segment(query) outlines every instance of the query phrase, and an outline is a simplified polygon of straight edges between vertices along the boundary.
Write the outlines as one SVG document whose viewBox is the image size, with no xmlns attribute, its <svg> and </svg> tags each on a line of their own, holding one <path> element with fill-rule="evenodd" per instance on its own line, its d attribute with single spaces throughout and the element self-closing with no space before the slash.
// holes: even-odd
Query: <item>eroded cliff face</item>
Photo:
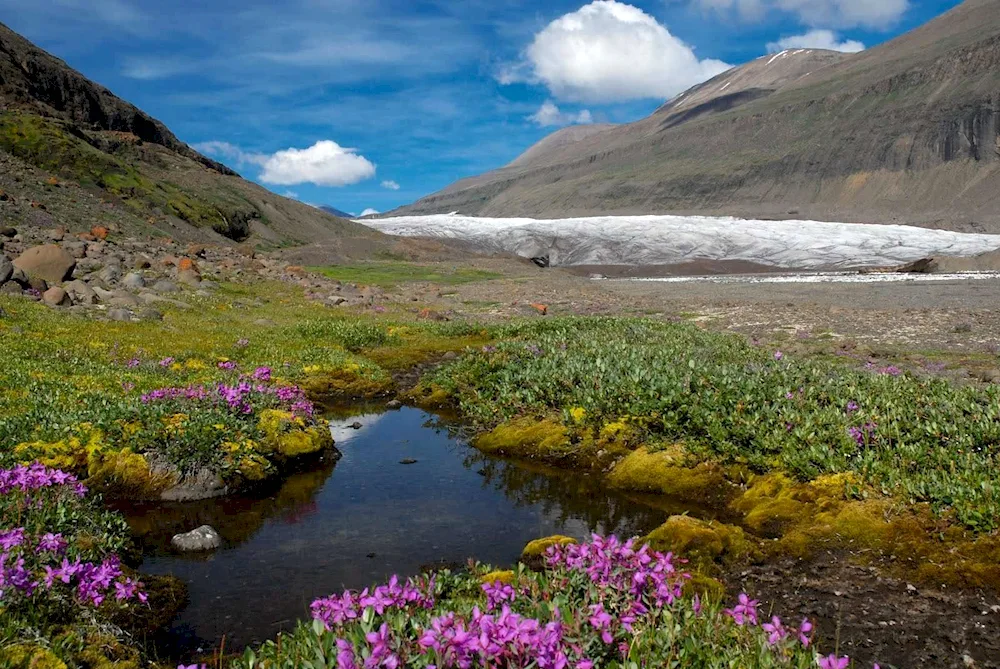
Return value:
<svg viewBox="0 0 1000 669">
<path fill-rule="evenodd" d="M 62 61 L 39 49 L 19 35 L 0 23 L 0 104 L 26 106 L 80 125 L 85 129 L 127 133 L 143 141 L 163 146 L 224 174 L 236 174 L 232 170 L 196 152 L 178 139 L 164 124 L 81 75 Z"/>
</svg>

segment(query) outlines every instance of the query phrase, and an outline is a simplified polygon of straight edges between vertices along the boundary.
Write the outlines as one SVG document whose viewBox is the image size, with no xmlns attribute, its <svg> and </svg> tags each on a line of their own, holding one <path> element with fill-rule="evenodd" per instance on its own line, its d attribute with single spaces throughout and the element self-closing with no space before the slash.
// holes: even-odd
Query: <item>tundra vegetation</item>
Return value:
<svg viewBox="0 0 1000 669">
<path fill-rule="evenodd" d="M 135 574 L 136 551 L 122 518 L 105 510 L 100 497 L 155 498 L 192 472 L 210 471 L 231 491 L 280 475 L 291 461 L 332 448 L 317 401 L 396 397 L 421 405 L 454 408 L 477 432 L 473 444 L 485 452 L 591 471 L 615 489 L 672 496 L 726 508 L 730 523 L 675 516 L 636 542 L 597 537 L 582 545 L 560 536 L 531 546 L 522 560 L 539 570 L 494 571 L 481 565 L 317 600 L 313 622 L 232 660 L 238 666 L 505 666 L 600 667 L 667 666 L 846 667 L 832 640 L 812 639 L 810 621 L 774 619 L 715 580 L 727 566 L 784 555 L 808 556 L 818 545 L 837 545 L 916 579 L 965 586 L 1000 586 L 1000 548 L 994 450 L 1000 438 L 1000 398 L 995 386 L 960 385 L 878 363 L 794 355 L 689 324 L 635 318 L 533 317 L 506 323 L 431 322 L 400 306 L 339 311 L 305 300 L 297 287 L 262 282 L 254 285 L 226 285 L 188 311 L 166 308 L 164 322 L 107 323 L 61 313 L 22 298 L 0 297 L 0 510 L 0 664 L 37 667 L 133 667 L 152 661 L 141 641 L 178 601 L 173 585 Z M 401 372 L 456 352 L 412 388 L 398 387 Z"/>
</svg>

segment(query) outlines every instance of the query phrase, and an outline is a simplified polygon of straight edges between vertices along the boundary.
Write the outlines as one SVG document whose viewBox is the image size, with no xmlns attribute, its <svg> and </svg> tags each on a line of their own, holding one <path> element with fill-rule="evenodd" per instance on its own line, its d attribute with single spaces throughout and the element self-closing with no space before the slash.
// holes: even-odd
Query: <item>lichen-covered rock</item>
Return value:
<svg viewBox="0 0 1000 669">
<path fill-rule="evenodd" d="M 215 529 L 208 525 L 204 525 L 189 532 L 173 536 L 171 540 L 171 546 L 177 550 L 184 552 L 200 552 L 218 549 L 222 544 L 222 538 Z"/>
<path fill-rule="evenodd" d="M 58 283 L 70 278 L 76 265 L 76 261 L 73 256 L 57 245 L 51 244 L 29 248 L 13 261 L 13 265 L 23 271 L 30 277 L 36 277 L 52 283 Z"/>
</svg>

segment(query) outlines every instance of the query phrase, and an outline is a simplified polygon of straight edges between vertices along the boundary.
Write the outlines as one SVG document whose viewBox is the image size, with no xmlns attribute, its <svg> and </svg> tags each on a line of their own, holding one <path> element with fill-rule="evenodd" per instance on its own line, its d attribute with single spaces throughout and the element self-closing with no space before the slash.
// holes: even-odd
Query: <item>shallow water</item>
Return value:
<svg viewBox="0 0 1000 669">
<path fill-rule="evenodd" d="M 460 562 L 470 557 L 498 565 L 512 565 L 527 541 L 556 533 L 584 538 L 592 531 L 630 536 L 645 534 L 662 523 L 669 514 L 687 510 L 659 499 L 619 495 L 601 489 L 595 478 L 490 458 L 467 446 L 461 437 L 439 426 L 437 417 L 407 407 L 394 411 L 335 420 L 333 431 L 343 459 L 319 464 L 310 471 L 294 474 L 268 496 L 228 498 L 188 504 L 142 504 L 122 509 L 146 550 L 142 572 L 175 575 L 189 584 L 190 603 L 175 621 L 166 645 L 176 654 L 215 647 L 225 634 L 227 648 L 236 648 L 269 638 L 307 616 L 311 600 L 345 588 L 362 588 L 394 574 L 411 575 L 432 562 Z M 170 536 L 206 523 L 216 527 L 226 542 L 223 548 L 210 555 L 176 555 L 169 550 Z M 364 425 L 359 431 L 345 427 L 356 420 Z M 416 464 L 402 465 L 400 459 L 417 459 Z"/>
</svg>

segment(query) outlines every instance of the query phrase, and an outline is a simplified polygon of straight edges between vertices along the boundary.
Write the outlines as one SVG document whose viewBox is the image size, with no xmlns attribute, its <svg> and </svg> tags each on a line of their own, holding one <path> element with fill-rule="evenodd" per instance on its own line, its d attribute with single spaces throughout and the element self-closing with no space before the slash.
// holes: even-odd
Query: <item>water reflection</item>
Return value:
<svg viewBox="0 0 1000 669">
<path fill-rule="evenodd" d="M 407 408 L 382 414 L 351 417 L 335 423 L 334 431 L 343 459 L 321 464 L 314 470 L 293 475 L 271 494 L 186 504 L 139 505 L 124 510 L 146 550 L 145 572 L 176 575 L 189 583 L 190 603 L 175 623 L 170 646 L 182 653 L 194 647 L 212 648 L 225 634 L 227 649 L 267 639 L 307 615 L 311 599 L 348 587 L 360 588 L 395 574 L 413 574 L 424 564 L 474 558 L 500 565 L 514 563 L 527 540 L 555 533 L 584 537 L 593 531 L 629 536 L 646 533 L 660 524 L 667 515 L 688 509 L 602 491 L 595 478 L 489 458 L 467 447 L 459 432 L 420 410 Z M 222 550 L 195 558 L 170 553 L 170 536 L 206 523 L 216 528 L 226 541 Z M 416 460 L 415 464 L 401 465 L 400 460 Z M 357 420 L 361 429 L 348 427 Z"/>
</svg>

